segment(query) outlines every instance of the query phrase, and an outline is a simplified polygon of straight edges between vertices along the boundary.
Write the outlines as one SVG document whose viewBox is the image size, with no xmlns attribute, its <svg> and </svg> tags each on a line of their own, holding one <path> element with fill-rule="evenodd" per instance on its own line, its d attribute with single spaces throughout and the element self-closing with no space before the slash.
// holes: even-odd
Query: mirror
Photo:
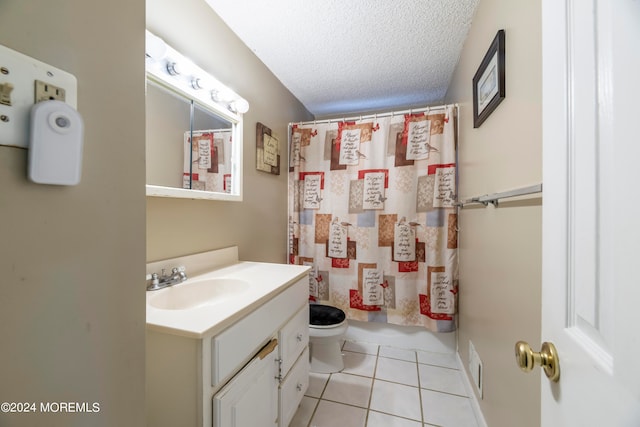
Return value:
<svg viewBox="0 0 640 427">
<path fill-rule="evenodd" d="M 216 99 L 217 90 L 205 89 L 203 81 L 212 82 L 212 78 L 192 64 L 189 73 L 173 73 L 171 67 L 176 66 L 176 54 L 173 50 L 170 56 L 165 55 L 159 60 L 153 58 L 147 53 L 146 118 L 146 196 L 242 201 L 242 114 L 234 111 L 234 104 Z M 223 87 L 216 80 L 217 88 Z"/>
<path fill-rule="evenodd" d="M 146 93 L 146 180 L 147 184 L 162 187 L 183 188 L 183 156 L 182 151 L 184 143 L 183 138 L 184 132 L 190 130 L 191 101 L 168 91 L 148 81 Z"/>
</svg>

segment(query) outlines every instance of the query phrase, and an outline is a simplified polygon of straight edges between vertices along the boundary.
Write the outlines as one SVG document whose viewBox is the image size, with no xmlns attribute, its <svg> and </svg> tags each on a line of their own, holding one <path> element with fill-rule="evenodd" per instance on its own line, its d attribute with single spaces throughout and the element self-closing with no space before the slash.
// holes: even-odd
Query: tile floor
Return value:
<svg viewBox="0 0 640 427">
<path fill-rule="evenodd" d="M 424 427 L 429 426 L 474 427 L 478 426 L 455 355 L 406 350 L 366 343 L 347 341 L 343 346 L 345 367 L 342 372 L 331 374 L 310 374 L 310 384 L 290 427 Z"/>
</svg>

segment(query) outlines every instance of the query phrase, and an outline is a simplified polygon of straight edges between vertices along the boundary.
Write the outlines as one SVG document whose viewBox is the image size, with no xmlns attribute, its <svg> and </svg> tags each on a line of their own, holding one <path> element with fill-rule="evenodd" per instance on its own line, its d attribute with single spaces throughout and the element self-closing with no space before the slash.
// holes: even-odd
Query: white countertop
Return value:
<svg viewBox="0 0 640 427">
<path fill-rule="evenodd" d="M 242 318 L 302 278 L 309 270 L 308 266 L 252 262 L 240 262 L 231 265 L 216 269 L 210 272 L 191 277 L 186 282 L 156 291 L 147 291 L 146 323 L 148 329 L 187 337 L 198 338 L 215 335 Z M 149 299 L 160 293 L 168 291 L 175 287 L 186 286 L 191 282 L 212 278 L 226 278 L 243 280 L 249 283 L 249 288 L 241 294 L 233 295 L 214 305 L 207 305 L 181 310 L 169 310 L 156 308 L 149 304 Z"/>
</svg>

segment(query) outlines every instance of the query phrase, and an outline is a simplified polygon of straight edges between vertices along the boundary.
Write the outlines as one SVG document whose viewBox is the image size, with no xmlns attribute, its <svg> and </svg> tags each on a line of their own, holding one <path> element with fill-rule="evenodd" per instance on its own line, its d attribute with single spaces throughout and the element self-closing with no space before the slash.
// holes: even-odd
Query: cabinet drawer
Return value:
<svg viewBox="0 0 640 427">
<path fill-rule="evenodd" d="M 308 347 L 305 347 L 303 352 L 289 372 L 280 386 L 280 396 L 279 400 L 280 410 L 280 427 L 288 427 L 297 410 L 300 403 L 308 387 L 309 381 L 309 360 Z"/>
<path fill-rule="evenodd" d="M 308 298 L 308 280 L 306 276 L 280 294 L 215 337 L 211 341 L 212 350 L 211 354 L 212 358 L 211 383 L 213 387 L 228 379 L 241 367 L 248 362 L 257 351 L 295 312 Z"/>
<path fill-rule="evenodd" d="M 282 376 L 285 377 L 300 354 L 308 344 L 309 336 L 309 307 L 307 302 L 298 312 L 279 332 L 279 336 L 280 358 L 282 362 L 281 369 Z"/>
</svg>

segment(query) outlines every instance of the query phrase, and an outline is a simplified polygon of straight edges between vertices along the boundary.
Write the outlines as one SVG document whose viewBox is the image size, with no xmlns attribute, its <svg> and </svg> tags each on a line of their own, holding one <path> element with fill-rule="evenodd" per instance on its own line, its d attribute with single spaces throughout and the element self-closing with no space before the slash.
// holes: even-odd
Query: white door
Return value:
<svg viewBox="0 0 640 427">
<path fill-rule="evenodd" d="M 560 377 L 558 382 L 551 382 L 542 374 L 541 423 L 543 427 L 570 426 L 640 426 L 640 267 L 640 154 L 640 0 L 542 0 L 543 63 L 543 257 L 542 340 L 554 343 L 559 357 Z M 537 351 L 541 343 L 529 343 Z"/>
</svg>

